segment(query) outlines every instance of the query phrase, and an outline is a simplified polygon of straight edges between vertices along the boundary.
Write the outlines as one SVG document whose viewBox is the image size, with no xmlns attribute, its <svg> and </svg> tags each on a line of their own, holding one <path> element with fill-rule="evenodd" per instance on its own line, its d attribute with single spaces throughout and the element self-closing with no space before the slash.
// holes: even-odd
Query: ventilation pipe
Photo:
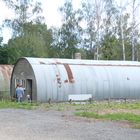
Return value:
<svg viewBox="0 0 140 140">
<path fill-rule="evenodd" d="M 81 59 L 81 53 L 75 53 L 75 59 Z"/>
</svg>

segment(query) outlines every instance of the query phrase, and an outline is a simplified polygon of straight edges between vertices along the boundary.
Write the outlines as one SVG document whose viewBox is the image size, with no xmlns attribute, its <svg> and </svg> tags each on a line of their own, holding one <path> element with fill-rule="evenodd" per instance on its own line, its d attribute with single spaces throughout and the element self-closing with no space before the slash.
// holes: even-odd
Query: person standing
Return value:
<svg viewBox="0 0 140 140">
<path fill-rule="evenodd" d="M 20 102 L 22 102 L 22 100 L 24 93 L 24 88 L 23 90 L 22 85 L 17 85 L 16 92 L 17 101 Z"/>
</svg>

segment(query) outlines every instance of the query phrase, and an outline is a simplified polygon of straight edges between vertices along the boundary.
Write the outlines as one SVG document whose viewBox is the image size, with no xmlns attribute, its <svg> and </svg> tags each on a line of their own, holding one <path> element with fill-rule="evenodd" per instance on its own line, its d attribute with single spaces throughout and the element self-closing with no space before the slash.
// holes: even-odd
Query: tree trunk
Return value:
<svg viewBox="0 0 140 140">
<path fill-rule="evenodd" d="M 122 44 L 123 57 L 124 62 L 126 60 L 125 51 L 124 38 L 123 28 L 122 21 L 122 14 L 121 17 L 121 32 Z"/>
</svg>

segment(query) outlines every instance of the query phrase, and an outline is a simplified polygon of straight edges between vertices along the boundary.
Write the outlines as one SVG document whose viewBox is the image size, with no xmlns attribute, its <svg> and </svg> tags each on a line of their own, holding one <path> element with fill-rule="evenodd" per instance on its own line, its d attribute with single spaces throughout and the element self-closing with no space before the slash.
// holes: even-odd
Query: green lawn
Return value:
<svg viewBox="0 0 140 140">
<path fill-rule="evenodd" d="M 140 123 L 140 115 L 133 114 L 127 113 L 121 113 L 107 114 L 102 115 L 92 112 L 76 112 L 75 115 L 89 118 L 103 119 L 112 120 L 118 120 L 116 121 L 122 120 L 126 120 L 133 123 Z"/>
<path fill-rule="evenodd" d="M 24 102 L 20 103 L 8 101 L 0 101 L 0 106 L 1 110 L 3 108 L 14 108 L 27 109 L 35 109 L 40 105 L 36 103 L 32 103 Z"/>
<path fill-rule="evenodd" d="M 75 112 L 75 115 L 83 117 L 99 119 L 109 120 L 122 121 L 127 121 L 132 124 L 132 127 L 140 129 L 140 102 L 126 103 L 119 103 L 113 102 L 109 103 L 105 102 L 97 102 L 99 103 L 89 104 L 84 106 L 80 108 L 76 108 L 77 112 Z"/>
</svg>

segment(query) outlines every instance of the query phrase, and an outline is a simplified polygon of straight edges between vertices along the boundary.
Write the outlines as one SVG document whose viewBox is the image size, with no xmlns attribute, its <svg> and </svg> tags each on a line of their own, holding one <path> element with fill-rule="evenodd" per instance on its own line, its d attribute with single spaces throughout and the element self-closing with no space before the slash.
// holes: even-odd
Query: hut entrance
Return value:
<svg viewBox="0 0 140 140">
<path fill-rule="evenodd" d="M 27 79 L 27 95 L 30 95 L 30 99 L 32 100 L 32 79 Z"/>
</svg>

